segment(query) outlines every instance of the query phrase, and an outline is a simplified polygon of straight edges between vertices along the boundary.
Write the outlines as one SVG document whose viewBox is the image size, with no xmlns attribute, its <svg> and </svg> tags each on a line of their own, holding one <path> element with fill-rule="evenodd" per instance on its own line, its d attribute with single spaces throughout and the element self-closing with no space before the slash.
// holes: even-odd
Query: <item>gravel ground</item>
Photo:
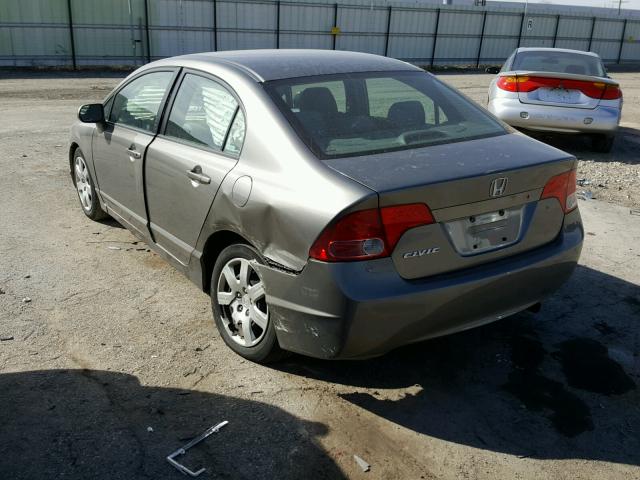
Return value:
<svg viewBox="0 0 640 480">
<path fill-rule="evenodd" d="M 359 362 L 324 362 L 296 356 L 270 368 L 246 362 L 228 350 L 213 327 L 208 297 L 115 222 L 93 223 L 81 211 L 67 171 L 67 132 L 80 103 L 101 99 L 118 78 L 44 74 L 0 79 L 0 418 L 0 479 L 172 479 L 185 478 L 166 463 L 165 456 L 221 419 L 231 421 L 225 429 L 188 453 L 183 460 L 192 468 L 207 467 L 206 478 L 531 479 L 535 478 L 640 479 L 640 336 L 637 325 L 640 314 L 640 216 L 630 215 L 628 206 L 637 204 L 637 155 L 633 151 L 633 109 L 640 96 L 637 74 L 619 74 L 626 96 L 625 135 L 611 156 L 595 156 L 573 143 L 571 152 L 583 157 L 581 172 L 591 165 L 622 181 L 623 190 L 594 188 L 597 197 L 608 191 L 620 206 L 598 201 L 580 202 L 587 235 L 580 264 L 571 280 L 545 303 L 540 314 L 524 313 L 491 325 L 401 349 L 377 359 Z M 447 75 L 445 79 L 480 101 L 489 77 L 485 75 Z M 353 459 L 355 453 L 371 464 L 371 472 L 363 473 Z M 636 181 L 620 175 L 624 166 L 635 170 Z M 595 173 L 581 173 L 596 183 Z"/>
</svg>

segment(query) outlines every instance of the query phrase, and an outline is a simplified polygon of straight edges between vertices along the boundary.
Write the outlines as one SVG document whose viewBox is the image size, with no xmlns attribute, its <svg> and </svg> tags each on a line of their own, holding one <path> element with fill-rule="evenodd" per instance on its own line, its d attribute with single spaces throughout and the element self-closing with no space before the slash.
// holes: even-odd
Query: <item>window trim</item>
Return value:
<svg viewBox="0 0 640 480">
<path fill-rule="evenodd" d="M 246 111 L 240 98 L 233 88 L 224 80 L 208 72 L 192 68 L 182 68 L 170 97 L 167 102 L 164 115 L 158 129 L 157 137 L 176 143 L 208 152 L 234 159 L 238 159 L 242 154 L 247 136 L 248 126 Z M 217 83 L 227 90 L 234 98 L 238 104 L 225 133 L 223 144 L 220 149 L 215 148 L 175 137 L 167 135 L 166 130 L 169 118 L 181 86 L 187 74 L 198 76 Z M 224 152 L 233 123 L 241 109 L 245 120 L 245 134 L 240 152 L 235 153 Z"/>
<path fill-rule="evenodd" d="M 163 121 L 164 115 L 166 109 L 167 101 L 175 88 L 176 81 L 181 69 L 180 67 L 159 67 L 147 69 L 132 77 L 109 94 L 102 102 L 103 106 L 113 99 L 109 112 L 105 112 L 105 124 L 111 127 L 118 127 L 153 136 L 156 136 Z M 110 121 L 109 119 L 111 111 L 115 102 L 115 97 L 125 88 L 138 79 L 145 75 L 158 72 L 168 72 L 173 73 L 162 99 L 160 105 L 158 112 L 157 121 L 154 129 L 150 131 L 124 124 Z"/>
</svg>

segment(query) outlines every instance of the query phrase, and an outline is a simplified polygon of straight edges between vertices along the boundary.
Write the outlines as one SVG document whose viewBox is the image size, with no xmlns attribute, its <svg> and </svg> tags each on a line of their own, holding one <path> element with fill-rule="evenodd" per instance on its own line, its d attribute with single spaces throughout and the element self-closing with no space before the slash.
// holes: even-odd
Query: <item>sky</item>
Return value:
<svg viewBox="0 0 640 480">
<path fill-rule="evenodd" d="M 559 5 L 571 5 L 593 7 L 599 7 L 618 8 L 619 0 L 529 0 L 529 3 L 537 3 Z M 622 9 L 640 9 L 640 0 L 622 0 Z M 524 4 L 524 0 L 515 0 L 518 1 L 522 1 Z M 497 2 L 502 0 L 493 0 Z"/>
</svg>

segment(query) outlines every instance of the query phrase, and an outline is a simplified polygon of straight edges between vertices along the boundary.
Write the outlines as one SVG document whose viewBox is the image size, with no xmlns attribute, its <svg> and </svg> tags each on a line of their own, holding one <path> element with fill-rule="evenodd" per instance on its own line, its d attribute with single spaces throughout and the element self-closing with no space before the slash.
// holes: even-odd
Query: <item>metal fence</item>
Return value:
<svg viewBox="0 0 640 480">
<path fill-rule="evenodd" d="M 256 48 L 313 48 L 361 51 L 391 56 L 422 65 L 480 65 L 501 63 L 517 46 L 545 46 L 595 51 L 608 63 L 640 63 L 640 17 L 601 16 L 593 17 L 567 12 L 537 10 L 529 13 L 500 7 L 418 6 L 414 3 L 352 0 L 348 3 L 332 3 L 319 1 L 225 0 L 0 0 L 0 66 L 136 66 L 155 59 L 192 52 Z"/>
</svg>

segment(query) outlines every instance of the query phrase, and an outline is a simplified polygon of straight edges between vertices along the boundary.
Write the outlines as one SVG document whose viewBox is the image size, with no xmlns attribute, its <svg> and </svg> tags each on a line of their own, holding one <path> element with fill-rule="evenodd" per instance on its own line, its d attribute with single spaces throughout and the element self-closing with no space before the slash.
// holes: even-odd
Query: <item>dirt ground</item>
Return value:
<svg viewBox="0 0 640 480">
<path fill-rule="evenodd" d="M 595 197 L 615 202 L 580 201 L 587 234 L 580 264 L 571 280 L 544 304 L 540 314 L 526 313 L 463 333 L 403 348 L 377 359 L 358 362 L 324 362 L 294 355 L 282 364 L 266 367 L 244 361 L 227 349 L 212 325 L 209 298 L 115 222 L 93 223 L 83 215 L 67 172 L 67 133 L 79 104 L 101 99 L 118 80 L 118 75 L 0 74 L 0 479 L 175 479 L 184 478 L 164 460 L 167 455 L 210 426 L 226 419 L 231 423 L 183 457 L 187 466 L 208 468 L 203 478 L 538 479 L 640 479 L 640 332 L 640 216 L 629 213 L 638 203 L 638 164 L 640 73 L 613 74 L 621 82 L 626 97 L 622 136 L 611 155 L 594 155 L 580 141 L 552 140 L 581 159 L 579 175 L 607 188 L 590 185 Z M 481 102 L 490 77 L 486 75 L 445 75 L 444 79 Z M 352 457 L 355 453 L 371 464 L 370 472 L 362 472 Z"/>
</svg>

